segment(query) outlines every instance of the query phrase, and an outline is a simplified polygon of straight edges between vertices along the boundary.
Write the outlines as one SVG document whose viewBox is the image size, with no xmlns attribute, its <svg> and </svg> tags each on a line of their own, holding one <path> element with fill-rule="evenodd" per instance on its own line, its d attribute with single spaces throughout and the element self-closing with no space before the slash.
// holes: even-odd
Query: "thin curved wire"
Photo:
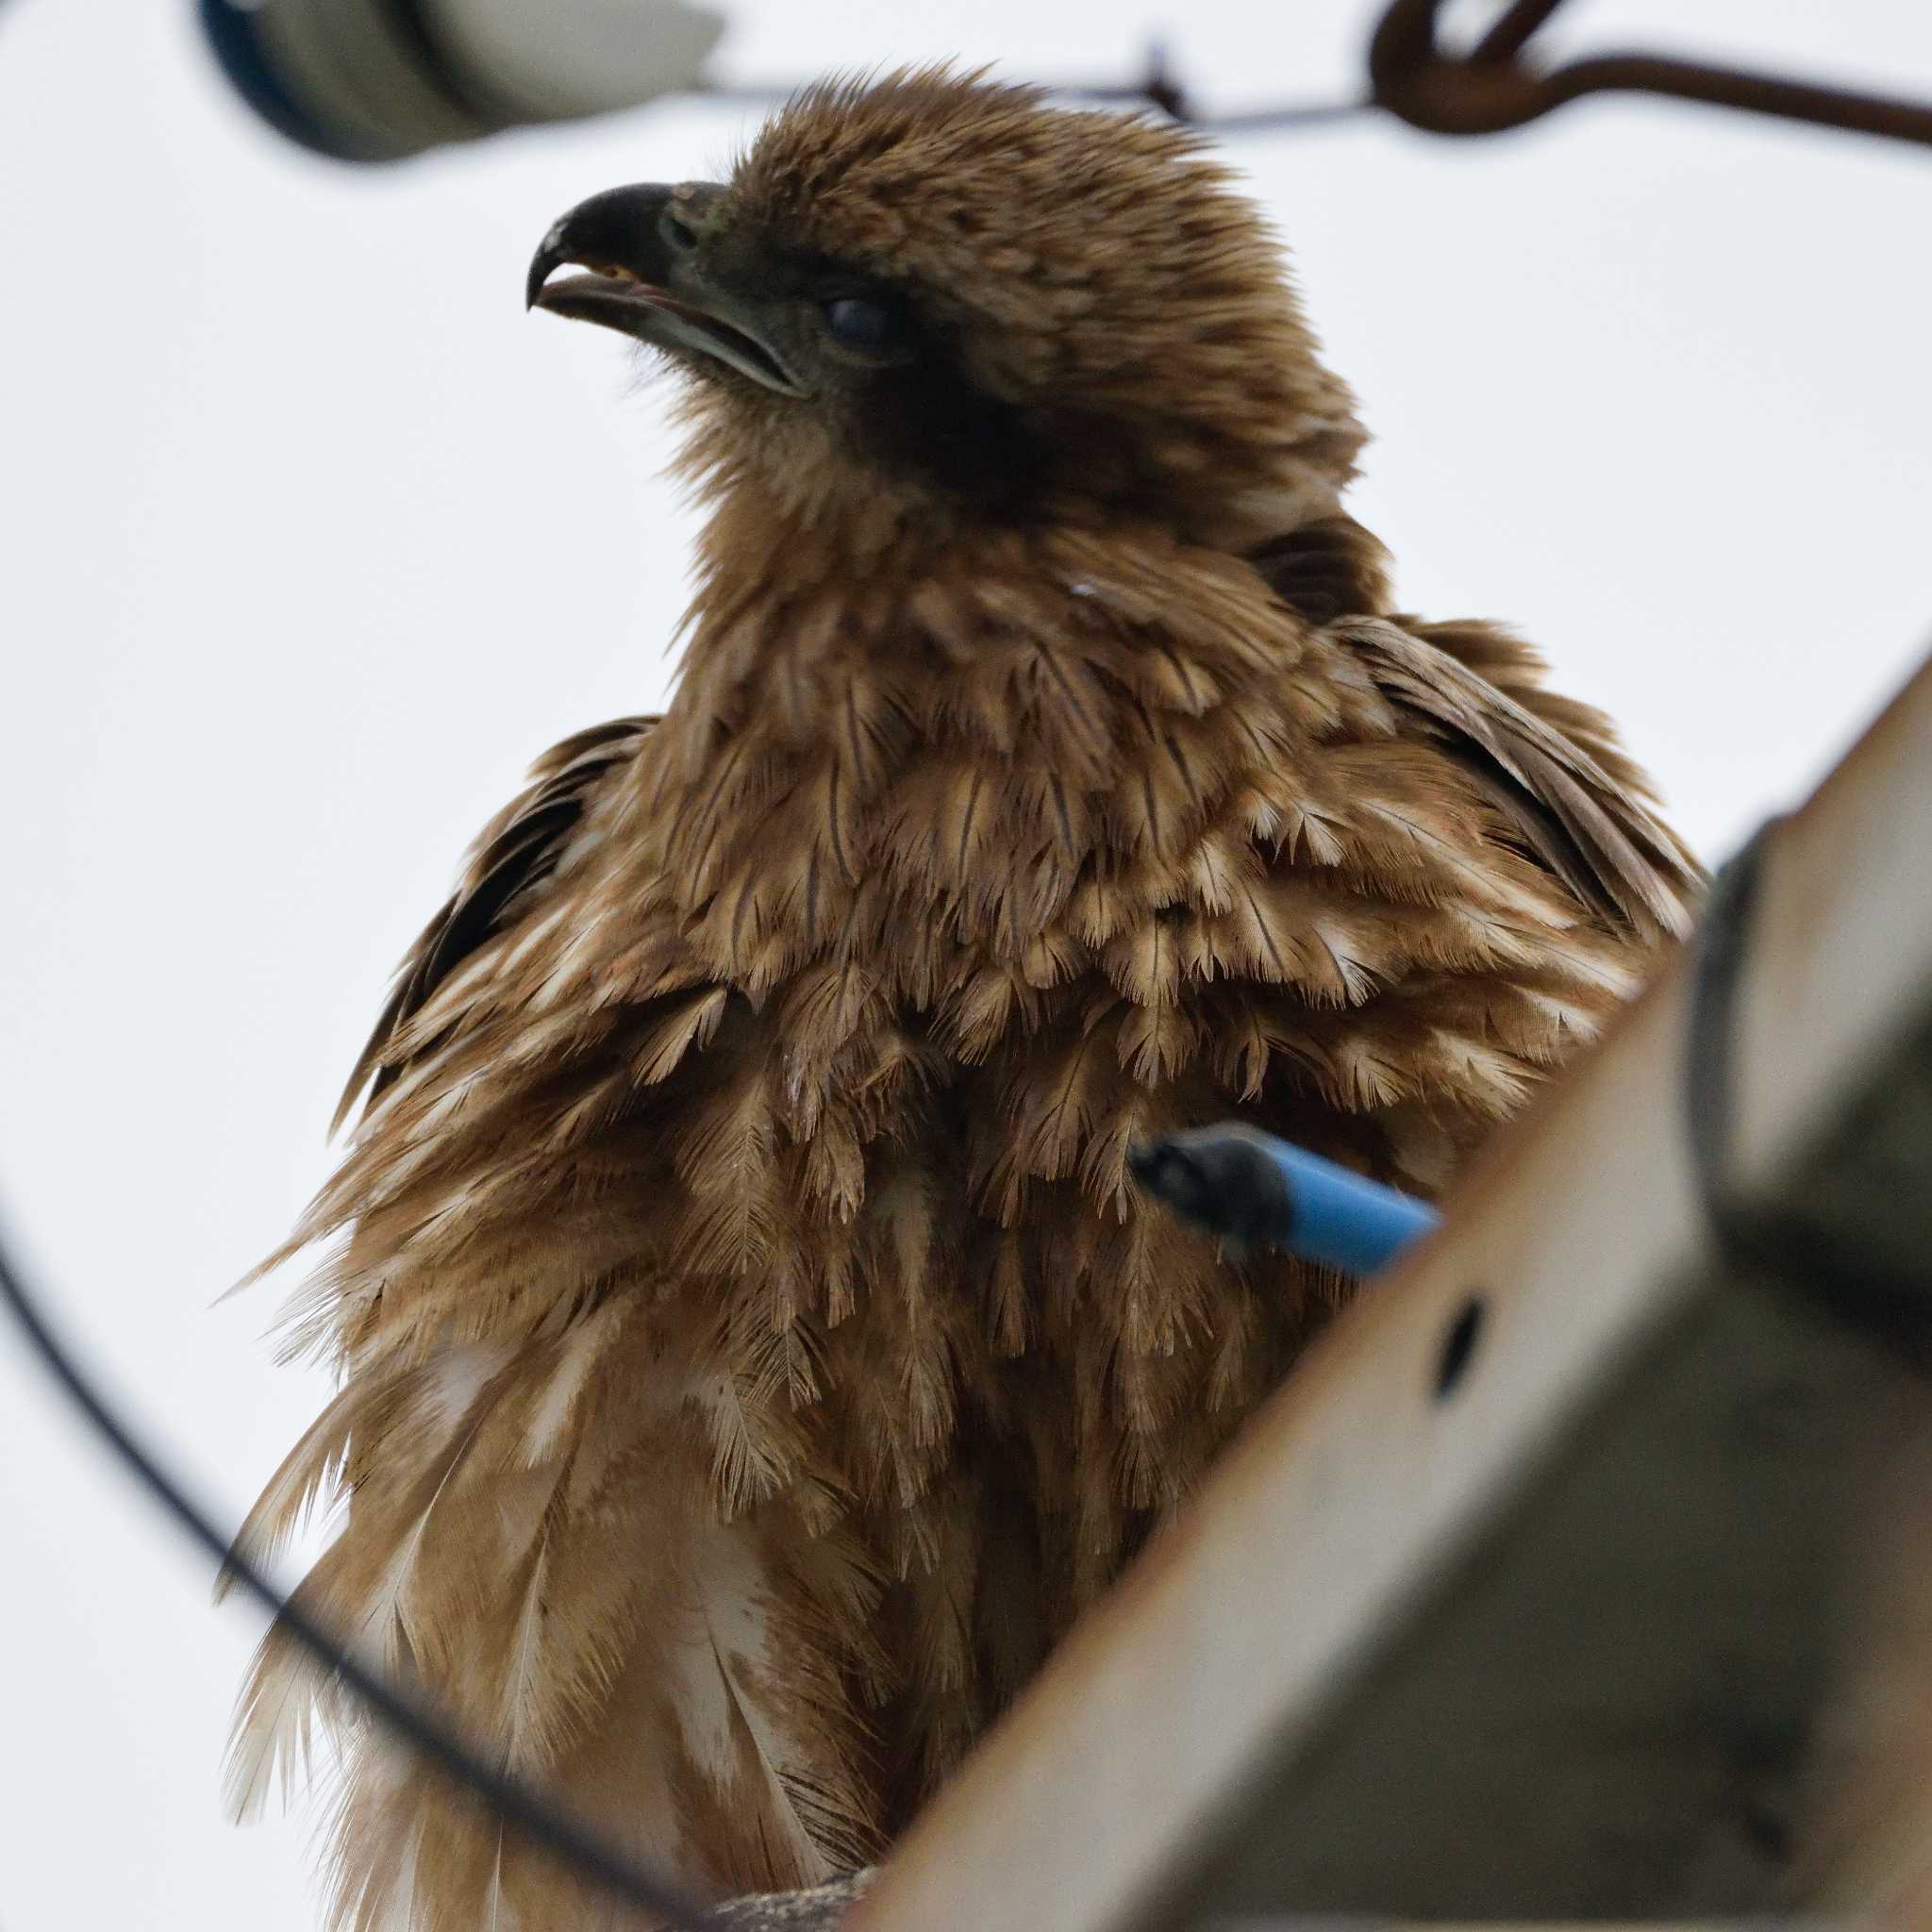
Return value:
<svg viewBox="0 0 1932 1932">
<path fill-rule="evenodd" d="M 1291 104 L 1283 107 L 1219 115 L 1197 114 L 1185 95 L 1150 78 L 1139 82 L 1093 86 L 1052 85 L 1048 91 L 1055 94 L 1126 107 L 1151 106 L 1188 126 L 1205 132 L 1229 136 L 1317 126 L 1374 113 L 1381 105 L 1367 95 Z M 747 84 L 708 86 L 688 91 L 691 97 L 709 103 L 762 108 L 783 101 L 797 90 Z"/>
<path fill-rule="evenodd" d="M 120 1418 L 53 1333 L 14 1262 L 0 1242 L 0 1296 L 47 1373 L 160 1507 L 291 1635 L 403 1740 L 438 1765 L 468 1793 L 610 1897 L 682 1932 L 707 1932 L 707 1913 L 673 1880 L 635 1862 L 592 1831 L 516 1780 L 499 1774 L 413 1701 L 357 1660 L 242 1557 Z"/>
</svg>

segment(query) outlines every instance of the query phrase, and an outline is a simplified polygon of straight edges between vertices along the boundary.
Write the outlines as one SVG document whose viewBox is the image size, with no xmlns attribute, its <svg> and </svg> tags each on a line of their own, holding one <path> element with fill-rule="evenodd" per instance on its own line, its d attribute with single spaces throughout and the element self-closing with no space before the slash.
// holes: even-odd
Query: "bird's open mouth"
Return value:
<svg viewBox="0 0 1932 1932">
<path fill-rule="evenodd" d="M 547 262 L 541 251 L 531 270 L 527 302 L 566 318 L 592 322 L 663 349 L 705 356 L 727 365 L 764 387 L 788 395 L 802 394 L 802 388 L 775 355 L 755 337 L 715 313 L 646 282 L 618 265 L 572 263 L 566 256 Z M 557 268 L 569 264 L 591 270 L 552 283 L 547 277 Z"/>
</svg>

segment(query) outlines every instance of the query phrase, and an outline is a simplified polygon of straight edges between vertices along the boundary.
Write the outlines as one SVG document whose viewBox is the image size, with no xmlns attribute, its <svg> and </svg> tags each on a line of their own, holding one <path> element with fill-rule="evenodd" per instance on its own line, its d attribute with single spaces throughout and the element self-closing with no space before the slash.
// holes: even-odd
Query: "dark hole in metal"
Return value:
<svg viewBox="0 0 1932 1932">
<path fill-rule="evenodd" d="M 1484 1305 L 1480 1297 L 1472 1296 L 1459 1310 L 1446 1332 L 1439 1354 L 1434 1380 L 1434 1393 L 1437 1400 L 1446 1399 L 1457 1387 L 1469 1365 L 1480 1338 L 1484 1318 Z"/>
</svg>

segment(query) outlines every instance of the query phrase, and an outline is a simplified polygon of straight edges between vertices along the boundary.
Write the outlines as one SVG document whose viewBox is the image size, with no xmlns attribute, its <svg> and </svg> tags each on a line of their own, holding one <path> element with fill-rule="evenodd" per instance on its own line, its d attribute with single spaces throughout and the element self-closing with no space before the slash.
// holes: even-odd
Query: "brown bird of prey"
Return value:
<svg viewBox="0 0 1932 1932">
<path fill-rule="evenodd" d="M 591 728 L 545 755 L 411 952 L 350 1086 L 369 1098 L 346 1156 L 291 1245 L 334 1241 L 296 1328 L 340 1365 L 341 1391 L 271 1482 L 245 1537 L 272 1549 L 324 1491 L 345 1498 L 341 1531 L 299 1589 L 306 1607 L 412 1682 L 492 1758 L 705 1892 L 795 1887 L 864 1862 L 889 1841 L 1279 1382 L 1350 1285 L 1280 1254 L 1227 1254 L 1135 1194 L 1125 1158 L 1143 1138 L 1236 1115 L 1424 1195 L 1595 1029 L 1681 924 L 1697 874 L 1599 714 L 1547 691 L 1533 652 L 1498 627 L 1399 615 L 1379 544 L 1340 505 L 1364 438 L 1349 391 L 1324 367 L 1267 224 L 1187 133 L 932 70 L 806 92 L 757 136 L 726 182 L 615 188 L 561 218 L 530 270 L 534 303 L 647 343 L 680 378 L 686 473 L 709 507 L 678 682 L 664 713 Z M 618 1923 L 598 1898 L 358 1724 L 305 1657 L 272 1635 L 244 1692 L 234 1772 L 244 1807 L 299 1754 L 316 1710 L 341 1731 L 334 1902 L 341 1924 L 542 1931 Z"/>
</svg>

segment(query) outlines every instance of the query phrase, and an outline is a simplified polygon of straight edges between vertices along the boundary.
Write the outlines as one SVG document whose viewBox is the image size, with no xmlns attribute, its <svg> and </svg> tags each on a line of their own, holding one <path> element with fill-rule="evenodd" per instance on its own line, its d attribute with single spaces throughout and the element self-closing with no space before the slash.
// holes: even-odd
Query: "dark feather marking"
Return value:
<svg viewBox="0 0 1932 1932">
<path fill-rule="evenodd" d="M 737 766 L 742 762 L 745 741 L 741 738 L 728 744 L 720 761 L 716 778 L 698 810 L 691 815 L 701 823 L 715 824 L 717 803 Z"/>
<path fill-rule="evenodd" d="M 956 865 L 958 876 L 962 880 L 966 877 L 969 843 L 984 782 L 984 775 L 981 770 L 975 769 L 961 823 L 956 857 Z"/>
<path fill-rule="evenodd" d="M 835 758 L 828 766 L 828 807 L 826 818 L 826 829 L 841 875 L 846 884 L 856 886 L 858 880 L 844 849 L 839 827 L 839 792 L 840 779 L 838 763 Z M 817 847 L 814 842 L 814 858 Z"/>
<path fill-rule="evenodd" d="M 1281 599 L 1314 625 L 1324 625 L 1342 616 L 1377 614 L 1385 608 L 1386 570 L 1383 545 L 1350 516 L 1340 513 L 1306 524 L 1251 553 L 1249 560 Z"/>
<path fill-rule="evenodd" d="M 1341 1002 L 1345 1007 L 1355 1004 L 1349 974 L 1340 955 L 1318 924 L 1311 924 L 1310 930 L 1328 957 L 1339 985 Z"/>
<path fill-rule="evenodd" d="M 869 761 L 865 752 L 858 717 L 856 702 L 853 690 L 848 686 L 844 694 L 842 712 L 848 744 L 854 765 L 855 776 L 863 782 Z"/>
<path fill-rule="evenodd" d="M 1204 702 L 1195 681 L 1194 670 L 1169 641 L 1160 639 L 1156 646 L 1173 667 L 1184 687 L 1189 707 L 1198 712 Z"/>
<path fill-rule="evenodd" d="M 1150 840 L 1156 855 L 1165 856 L 1158 813 L 1154 791 L 1151 772 L 1142 764 L 1140 773 L 1140 782 L 1146 812 Z"/>
<path fill-rule="evenodd" d="M 730 942 L 734 953 L 741 949 L 743 924 L 750 911 L 759 874 L 755 871 L 748 874 L 741 885 L 733 909 L 730 924 Z"/>
<path fill-rule="evenodd" d="M 1255 917 L 1269 957 L 1282 981 L 1286 982 L 1288 976 L 1286 964 L 1275 944 L 1266 920 L 1262 915 L 1252 888 L 1243 888 L 1243 893 Z"/>
<path fill-rule="evenodd" d="M 1071 858 L 1074 853 L 1074 841 L 1069 808 L 1062 782 L 1058 773 L 1048 773 L 1048 783 L 1058 817 L 1063 848 Z"/>
<path fill-rule="evenodd" d="M 1194 805 L 1199 808 L 1204 802 L 1192 770 L 1175 737 L 1170 732 L 1161 733 L 1162 741 Z"/>
<path fill-rule="evenodd" d="M 808 849 L 805 888 L 806 931 L 815 935 L 819 927 L 819 844 L 814 841 Z M 836 830 L 832 835 L 836 844 Z"/>
<path fill-rule="evenodd" d="M 1041 650 L 1035 653 L 1036 658 L 1058 686 L 1068 704 L 1087 733 L 1091 745 L 1097 750 L 1104 744 L 1105 735 L 1097 720 L 1074 687 L 1063 667 L 1058 664 L 1050 651 Z"/>
<path fill-rule="evenodd" d="M 1097 1032 L 1089 1032 L 1081 1041 L 1066 1076 L 1060 1083 L 1059 1097 L 1050 1105 L 1041 1118 L 1042 1129 L 1050 1129 L 1057 1141 L 1060 1120 L 1073 1102 L 1074 1091 L 1084 1069 L 1089 1053 L 1094 1049 L 1097 1037 Z"/>
</svg>

